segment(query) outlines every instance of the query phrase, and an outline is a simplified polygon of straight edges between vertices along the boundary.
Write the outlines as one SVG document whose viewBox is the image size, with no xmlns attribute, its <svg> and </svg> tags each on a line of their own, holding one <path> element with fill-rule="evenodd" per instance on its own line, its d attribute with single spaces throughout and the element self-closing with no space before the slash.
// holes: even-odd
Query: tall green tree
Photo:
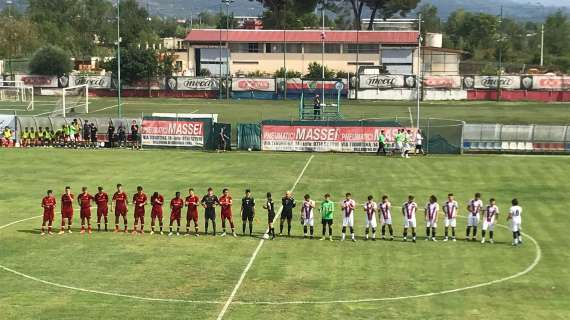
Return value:
<svg viewBox="0 0 570 320">
<path fill-rule="evenodd" d="M 32 74 L 55 76 L 61 76 L 69 73 L 73 70 L 73 66 L 70 55 L 63 49 L 52 45 L 46 45 L 35 52 L 29 63 L 29 68 Z"/>
</svg>

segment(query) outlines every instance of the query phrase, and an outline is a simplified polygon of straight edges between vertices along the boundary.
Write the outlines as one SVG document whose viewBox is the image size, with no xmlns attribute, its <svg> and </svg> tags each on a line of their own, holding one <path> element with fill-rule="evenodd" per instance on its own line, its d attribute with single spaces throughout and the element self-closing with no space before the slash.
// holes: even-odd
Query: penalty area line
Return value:
<svg viewBox="0 0 570 320">
<path fill-rule="evenodd" d="M 217 320 L 221 320 L 224 316 L 235 297 L 244 280 L 247 273 L 253 264 L 253 263 L 262 247 L 265 242 L 266 241 L 262 238 L 259 243 L 249 260 L 249 261 L 245 268 L 241 274 L 239 279 L 228 298 L 219 314 L 218 315 Z M 293 192 L 300 181 L 309 165 L 314 157 L 312 154 L 307 161 L 304 167 L 298 176 L 291 189 L 291 192 Z M 274 220 L 281 214 L 282 206 L 279 211 Z"/>
</svg>

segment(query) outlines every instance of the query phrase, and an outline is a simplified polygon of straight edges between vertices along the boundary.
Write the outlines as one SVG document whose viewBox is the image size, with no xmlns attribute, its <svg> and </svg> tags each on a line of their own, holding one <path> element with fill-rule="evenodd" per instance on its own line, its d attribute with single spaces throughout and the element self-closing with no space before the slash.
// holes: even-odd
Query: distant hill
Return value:
<svg viewBox="0 0 570 320">
<path fill-rule="evenodd" d="M 545 0 L 541 1 L 523 0 L 501 0 L 497 1 L 483 0 L 423 0 L 420 4 L 425 4 L 429 3 L 437 6 L 441 17 L 445 18 L 452 12 L 463 7 L 466 11 L 477 12 L 482 12 L 492 14 L 499 14 L 501 2 L 504 6 L 504 11 L 505 15 L 516 19 L 536 21 L 543 20 L 545 16 L 561 8 L 570 15 L 570 0 Z M 204 10 L 216 11 L 220 11 L 220 1 L 202 0 L 148 0 L 151 11 L 155 14 L 185 18 L 198 13 Z M 256 1 L 242 0 L 235 0 L 230 7 L 230 11 L 232 11 L 237 15 L 258 15 L 262 9 L 260 3 Z M 147 0 L 139 0 L 142 4 L 146 5 Z M 542 3 L 545 7 L 538 5 L 537 2 Z"/>
</svg>

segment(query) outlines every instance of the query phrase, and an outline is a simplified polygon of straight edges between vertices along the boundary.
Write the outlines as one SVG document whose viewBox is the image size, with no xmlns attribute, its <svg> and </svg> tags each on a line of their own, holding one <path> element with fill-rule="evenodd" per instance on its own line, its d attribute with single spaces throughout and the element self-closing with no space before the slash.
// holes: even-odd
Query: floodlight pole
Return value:
<svg viewBox="0 0 570 320">
<path fill-rule="evenodd" d="M 120 0 L 117 0 L 117 70 L 117 77 L 118 81 L 117 86 L 117 94 L 118 114 L 118 118 L 122 118 L 121 92 L 121 49 L 120 42 L 121 44 L 120 30 Z"/>
<path fill-rule="evenodd" d="M 498 57 L 498 62 L 497 83 L 497 94 L 496 101 L 499 102 L 501 98 L 501 84 L 502 62 L 502 48 L 503 36 L 502 32 L 503 14 L 503 6 L 501 6 L 500 10 L 499 31 L 499 39 L 498 46 L 499 44 Z"/>
<path fill-rule="evenodd" d="M 421 96 L 422 74 L 422 60 L 421 53 L 422 37 L 421 32 L 422 16 L 420 13 L 418 16 L 418 75 L 416 80 L 417 92 L 417 113 L 416 126 L 419 130 L 420 124 L 420 112 Z M 410 124 L 413 125 L 413 123 Z"/>
<path fill-rule="evenodd" d="M 544 64 L 544 37 L 545 29 L 544 22 L 541 26 L 541 45 L 540 62 L 540 63 L 541 68 Z"/>
<path fill-rule="evenodd" d="M 321 104 L 324 100 L 325 94 L 324 80 L 325 82 L 325 65 L 324 61 L 325 49 L 325 8 L 326 0 L 323 0 L 322 9 L 322 30 L 321 34 L 322 46 L 322 58 L 321 56 L 322 62 L 321 60 L 322 68 L 322 81 L 321 85 L 322 87 L 322 91 L 321 100 L 320 98 Z"/>
<path fill-rule="evenodd" d="M 220 30 L 219 31 L 219 95 L 218 99 L 222 99 L 222 48 L 222 21 L 221 21 L 223 13 L 223 0 L 220 3 L 220 19 L 219 24 L 218 26 Z"/>
</svg>

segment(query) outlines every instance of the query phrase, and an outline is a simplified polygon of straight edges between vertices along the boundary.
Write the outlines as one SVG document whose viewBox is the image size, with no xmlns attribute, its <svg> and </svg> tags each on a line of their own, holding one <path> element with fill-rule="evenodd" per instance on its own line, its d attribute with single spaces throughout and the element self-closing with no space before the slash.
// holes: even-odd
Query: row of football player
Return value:
<svg viewBox="0 0 570 320">
<path fill-rule="evenodd" d="M 196 237 L 198 233 L 198 206 L 205 208 L 205 233 L 208 233 L 209 222 L 211 221 L 214 235 L 216 234 L 216 221 L 215 206 L 221 206 L 222 236 L 226 236 L 226 220 L 230 225 L 232 235 L 236 236 L 232 210 L 233 200 L 228 188 L 224 189 L 219 199 L 210 187 L 200 201 L 193 189 L 189 189 L 189 194 L 185 199 L 181 198 L 180 192 L 176 192 L 175 197 L 170 200 L 170 213 L 169 235 L 173 235 L 173 225 L 176 221 L 176 234 L 179 235 L 180 224 L 183 206 L 188 208 L 186 230 L 188 235 L 193 221 Z M 473 199 L 468 202 L 467 209 L 469 213 L 466 231 L 466 239 L 476 240 L 480 214 L 483 213 L 482 234 L 482 242 L 485 242 L 486 231 L 489 231 L 490 241 L 493 242 L 494 228 L 500 212 L 495 200 L 490 198 L 488 206 L 484 207 L 480 193 L 476 193 Z M 97 230 L 101 231 L 101 221 L 103 217 L 105 232 L 108 227 L 109 197 L 102 187 L 98 187 L 98 192 L 93 196 L 87 192 L 87 187 L 82 187 L 82 193 L 76 198 L 80 207 L 81 231 L 91 233 L 91 201 L 97 204 Z M 387 227 L 393 241 L 392 214 L 392 206 L 387 195 L 383 196 L 381 202 L 377 204 L 371 195 L 362 206 L 366 217 L 365 239 L 372 230 L 372 240 L 376 239 L 377 220 L 376 213 L 380 215 L 383 239 Z M 119 183 L 112 198 L 111 211 L 115 213 L 115 232 L 119 232 L 119 221 L 122 216 L 124 231 L 127 232 L 128 197 Z M 444 242 L 449 240 L 449 229 L 451 229 L 451 240 L 456 241 L 455 232 L 459 205 L 450 192 L 442 209 L 444 214 L 445 232 Z M 401 208 L 404 221 L 403 241 L 407 241 L 408 229 L 411 229 L 412 241 L 416 242 L 416 213 L 419 207 L 411 194 Z M 140 185 L 132 199 L 134 206 L 134 234 L 144 234 L 145 207 L 149 200 Z M 432 195 L 425 207 L 426 233 L 426 240 L 436 240 L 436 230 L 439 217 L 440 207 L 436 197 Z M 354 228 L 354 211 L 357 203 L 348 192 L 341 204 L 343 216 L 342 223 L 342 241 L 346 238 L 347 227 L 350 232 L 351 240 L 355 241 Z M 304 236 L 314 237 L 314 226 L 316 203 L 309 195 L 305 194 L 300 216 L 304 231 Z M 251 236 L 255 211 L 255 202 L 250 190 L 246 190 L 241 202 L 240 214 L 242 219 L 242 231 L 245 235 L 246 223 Z M 65 233 L 66 219 L 68 232 L 71 232 L 74 196 L 70 187 L 66 187 L 61 199 L 61 208 L 62 220 L 60 233 Z M 326 194 L 318 209 L 322 216 L 321 221 L 323 225 L 323 239 L 328 225 L 329 239 L 332 240 L 332 228 L 335 204 L 330 198 L 330 194 Z M 156 219 L 159 223 L 159 232 L 163 234 L 163 211 L 164 197 L 156 191 L 150 199 L 151 211 L 151 235 L 155 232 Z M 282 234 L 285 222 L 287 222 L 287 234 L 291 234 L 291 223 L 296 203 L 292 193 L 288 191 L 282 199 L 282 211 L 280 215 L 280 234 Z M 44 211 L 44 217 L 42 225 L 42 234 L 51 232 L 56 202 L 52 191 L 48 190 L 48 195 L 41 200 Z M 514 245 L 521 243 L 520 229 L 522 208 L 518 204 L 518 199 L 513 199 L 507 220 L 511 223 Z M 268 193 L 263 207 L 268 213 L 268 227 L 265 237 L 276 237 L 273 225 L 276 216 L 275 205 L 270 193 Z"/>
</svg>

